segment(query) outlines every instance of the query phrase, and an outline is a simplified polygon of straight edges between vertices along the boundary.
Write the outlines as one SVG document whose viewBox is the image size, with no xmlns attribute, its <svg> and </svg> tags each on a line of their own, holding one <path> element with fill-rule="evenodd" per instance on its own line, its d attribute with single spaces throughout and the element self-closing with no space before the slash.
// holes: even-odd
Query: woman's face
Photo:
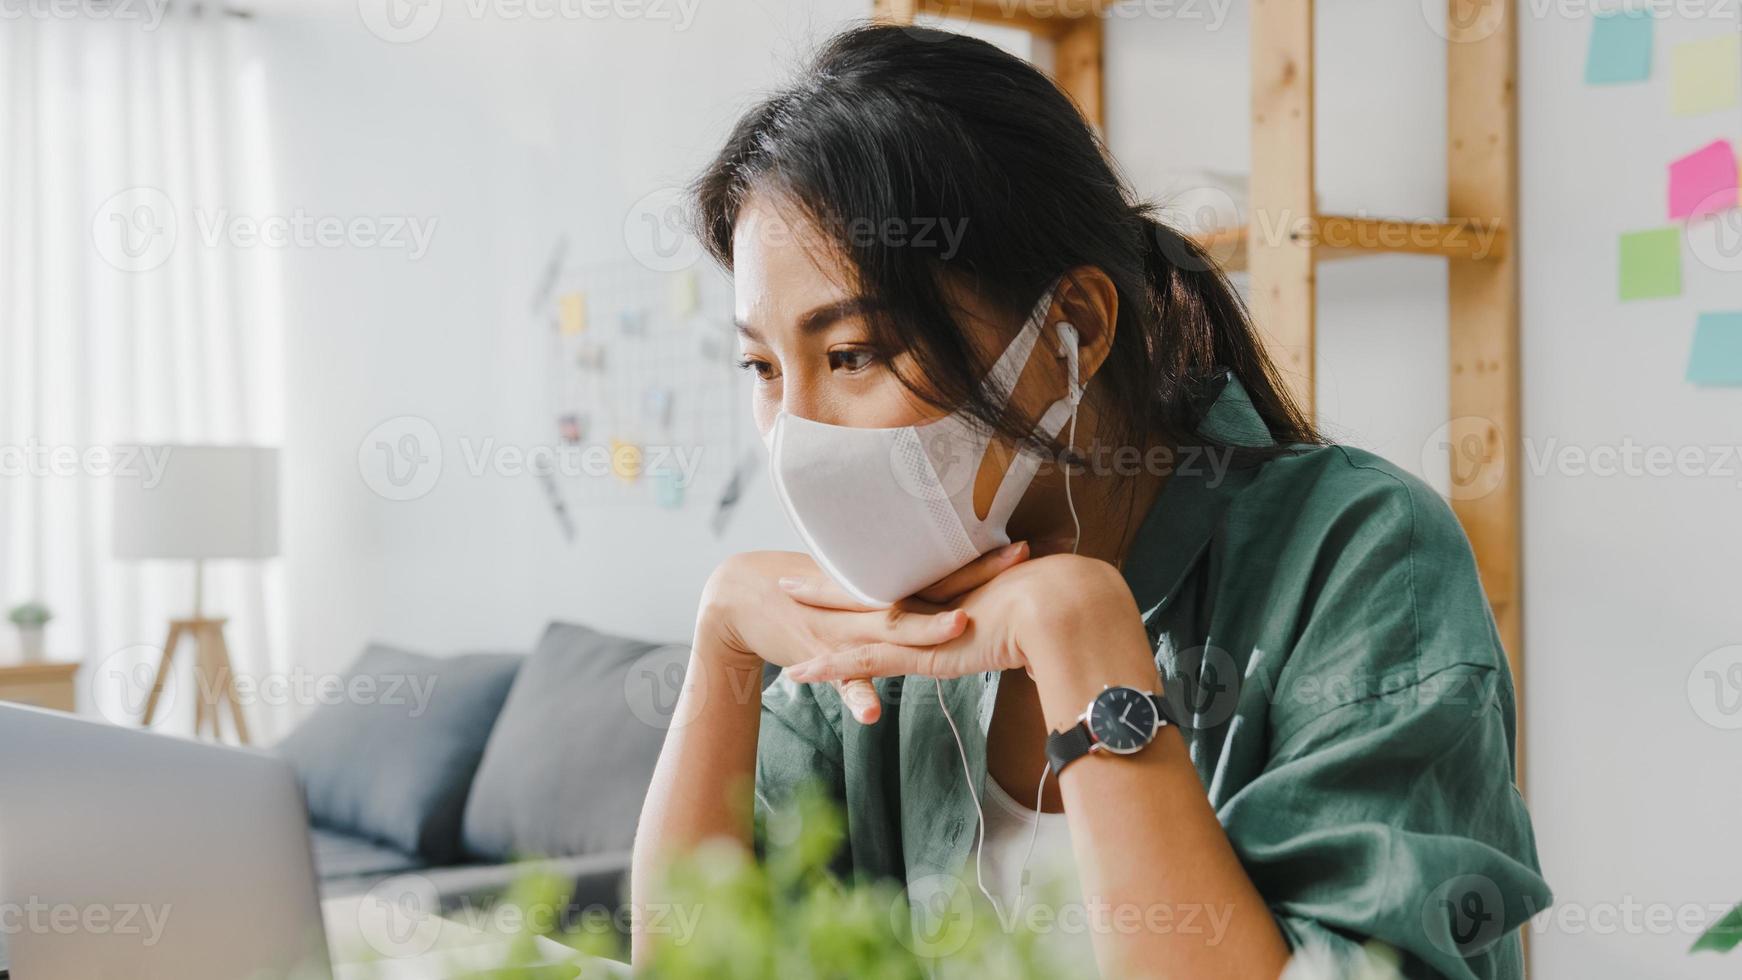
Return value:
<svg viewBox="0 0 1742 980">
<path fill-rule="evenodd" d="M 742 365 L 754 375 L 753 413 L 760 433 L 766 438 L 780 412 L 832 425 L 886 428 L 906 426 L 936 417 L 941 412 L 903 384 L 904 377 L 925 384 L 910 353 L 877 349 L 866 315 L 870 300 L 853 291 L 851 269 L 838 247 L 797 208 L 769 194 L 752 195 L 740 211 L 733 238 L 735 309 Z M 1080 377 L 1085 386 L 1108 353 L 1118 306 L 1112 283 L 1097 269 L 1072 270 L 1049 311 L 1040 337 L 1014 388 L 1013 408 L 1033 421 L 1069 391 L 1068 361 L 1057 348 L 1056 323 L 1068 314 L 1082 340 L 1079 350 Z M 944 289 L 982 373 L 990 367 L 1014 335 L 1016 324 L 969 290 Z M 1055 501 L 1058 477 L 1042 473 L 1011 520 L 1011 534 L 1020 531 L 1034 544 L 1054 532 L 1067 549 L 1075 539 L 1067 536 L 1068 500 Z M 1014 457 L 1015 445 L 1001 437 L 979 462 L 972 497 L 977 514 L 985 517 Z M 1085 432 L 1094 432 L 1095 411 L 1088 399 L 1079 408 Z"/>
<path fill-rule="evenodd" d="M 851 270 L 835 244 L 809 221 L 800 209 L 769 195 L 757 194 L 742 207 L 733 237 L 735 310 L 742 364 L 754 377 L 753 412 L 759 431 L 766 436 L 780 410 L 821 423 L 857 427 L 895 427 L 914 424 L 941 414 L 900 381 L 917 373 L 909 353 L 877 349 L 865 314 L 869 299 L 853 292 Z M 990 365 L 1009 338 L 1011 325 L 998 326 L 1000 317 L 974 296 L 959 289 L 950 296 L 954 311 L 981 363 Z M 1053 357 L 1035 356 L 1017 386 L 1017 407 L 1038 412 L 1063 392 L 1063 378 L 1030 378 L 1030 373 L 1058 373 Z"/>
<path fill-rule="evenodd" d="M 891 368 L 892 359 L 908 355 L 876 349 L 865 315 L 868 300 L 852 291 L 850 272 L 837 248 L 796 209 L 766 195 L 754 195 L 741 210 L 734 234 L 735 317 L 739 333 L 741 363 L 754 377 L 753 412 L 759 431 L 766 435 L 779 411 L 824 423 L 858 427 L 898 427 L 924 420 L 935 412 L 905 387 Z"/>
</svg>

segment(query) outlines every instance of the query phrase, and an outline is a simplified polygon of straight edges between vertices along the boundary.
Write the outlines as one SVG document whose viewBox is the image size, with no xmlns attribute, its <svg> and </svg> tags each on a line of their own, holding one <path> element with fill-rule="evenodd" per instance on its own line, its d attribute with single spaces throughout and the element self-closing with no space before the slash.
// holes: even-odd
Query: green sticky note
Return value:
<svg viewBox="0 0 1742 980">
<path fill-rule="evenodd" d="M 1653 40 L 1653 18 L 1648 10 L 1631 10 L 1600 14 L 1594 17 L 1586 64 L 1585 81 L 1591 85 L 1626 83 L 1644 81 L 1650 76 Z"/>
<path fill-rule="evenodd" d="M 1736 106 L 1742 89 L 1742 34 L 1727 33 L 1709 39 L 1677 45 L 1672 57 L 1672 112 L 1682 116 L 1700 115 Z"/>
<path fill-rule="evenodd" d="M 1687 372 L 1687 380 L 1697 385 L 1742 387 L 1742 311 L 1702 313 L 1698 320 Z"/>
<path fill-rule="evenodd" d="M 1622 234 L 1620 241 L 1620 300 L 1630 300 L 1676 296 L 1681 293 L 1681 231 L 1677 226 Z"/>
</svg>

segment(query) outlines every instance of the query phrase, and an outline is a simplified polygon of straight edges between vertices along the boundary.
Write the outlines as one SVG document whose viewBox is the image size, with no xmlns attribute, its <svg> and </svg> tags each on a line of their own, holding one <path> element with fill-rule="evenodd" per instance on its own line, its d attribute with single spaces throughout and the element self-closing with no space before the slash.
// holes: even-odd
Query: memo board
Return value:
<svg viewBox="0 0 1742 980">
<path fill-rule="evenodd" d="M 551 435 L 562 456 L 544 486 L 550 503 L 566 526 L 570 509 L 614 505 L 715 509 L 760 461 L 737 361 L 728 281 L 702 264 L 675 271 L 655 270 L 633 260 L 579 264 L 564 263 L 559 245 L 534 304 L 534 320 L 546 339 L 545 398 Z"/>
</svg>

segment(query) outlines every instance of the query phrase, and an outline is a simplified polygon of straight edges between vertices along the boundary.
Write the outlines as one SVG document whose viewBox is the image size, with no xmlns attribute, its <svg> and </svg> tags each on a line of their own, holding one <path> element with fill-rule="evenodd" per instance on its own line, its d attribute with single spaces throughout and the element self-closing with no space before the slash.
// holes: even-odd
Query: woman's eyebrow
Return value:
<svg viewBox="0 0 1742 980">
<path fill-rule="evenodd" d="M 847 317 L 864 313 L 875 307 L 874 302 L 869 297 L 857 296 L 817 306 L 801 315 L 796 322 L 800 334 L 810 334 L 819 332 Z M 746 321 L 735 320 L 735 325 L 739 334 L 752 340 L 760 341 L 763 335 Z"/>
</svg>

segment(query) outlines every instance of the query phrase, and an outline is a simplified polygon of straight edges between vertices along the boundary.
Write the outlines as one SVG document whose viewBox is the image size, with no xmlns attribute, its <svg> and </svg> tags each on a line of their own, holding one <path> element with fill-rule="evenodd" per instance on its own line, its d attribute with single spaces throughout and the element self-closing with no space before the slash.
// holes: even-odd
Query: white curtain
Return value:
<svg viewBox="0 0 1742 980">
<path fill-rule="evenodd" d="M 0 604 L 40 599 L 56 614 L 46 633 L 50 656 L 81 660 L 80 711 L 135 724 L 170 617 L 190 613 L 193 569 L 185 563 L 120 563 L 112 558 L 108 484 L 120 459 L 108 450 L 131 443 L 280 444 L 283 408 L 276 252 L 233 231 L 274 214 L 266 84 L 249 48 L 249 21 L 199 4 L 19 4 L 22 15 L 0 19 L 0 532 Z M 272 562 L 208 564 L 205 589 L 207 614 L 224 615 L 237 673 L 262 679 L 283 669 L 281 574 Z M 191 728 L 194 683 L 184 670 L 161 728 Z M 278 712 L 258 701 L 247 708 L 254 731 L 270 738 Z M 16 643 L 10 626 L 1 624 L 0 652 Z"/>
</svg>

